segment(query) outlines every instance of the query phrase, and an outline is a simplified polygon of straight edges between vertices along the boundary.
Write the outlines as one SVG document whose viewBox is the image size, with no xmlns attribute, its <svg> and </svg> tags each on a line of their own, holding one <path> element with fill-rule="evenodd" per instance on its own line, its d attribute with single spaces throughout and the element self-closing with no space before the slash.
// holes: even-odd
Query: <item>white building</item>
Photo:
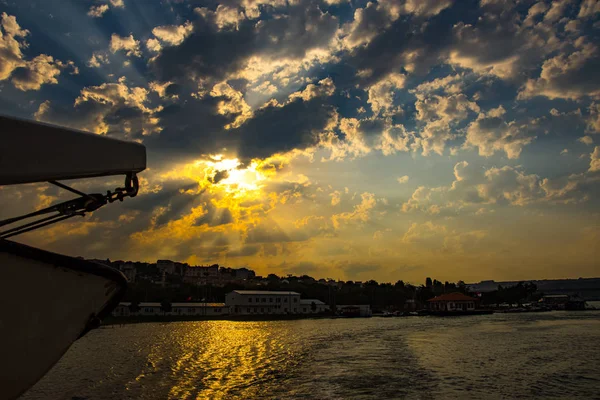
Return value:
<svg viewBox="0 0 600 400">
<path fill-rule="evenodd" d="M 317 299 L 300 299 L 300 312 L 304 314 L 315 314 L 322 313 L 329 310 L 329 307 L 323 302 Z"/>
<path fill-rule="evenodd" d="M 236 290 L 226 295 L 226 304 L 229 308 L 230 314 L 235 315 L 270 314 L 297 314 L 301 313 L 300 293 L 289 291 L 270 291 L 248 290 Z"/>
<path fill-rule="evenodd" d="M 172 303 L 170 312 L 166 313 L 161 310 L 161 303 L 155 302 L 143 302 L 139 303 L 139 311 L 135 313 L 132 313 L 130 308 L 131 304 L 130 302 L 121 302 L 115 309 L 112 314 L 114 316 L 160 316 L 164 315 L 179 316 L 215 316 L 228 315 L 228 309 L 224 303 L 199 303 L 195 302 L 177 303 Z"/>
</svg>

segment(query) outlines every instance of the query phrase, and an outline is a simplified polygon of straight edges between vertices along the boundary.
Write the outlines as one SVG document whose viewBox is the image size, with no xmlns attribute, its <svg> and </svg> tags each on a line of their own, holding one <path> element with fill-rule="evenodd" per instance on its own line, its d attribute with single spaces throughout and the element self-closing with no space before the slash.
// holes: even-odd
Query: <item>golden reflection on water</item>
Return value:
<svg viewBox="0 0 600 400">
<path fill-rule="evenodd" d="M 172 325 L 168 335 L 162 338 L 162 342 L 153 346 L 147 357 L 146 367 L 136 377 L 135 382 L 143 385 L 145 379 L 162 379 L 161 386 L 169 389 L 169 399 L 218 399 L 236 397 L 251 398 L 269 387 L 269 381 L 281 375 L 300 360 L 300 344 L 293 340 L 296 333 L 285 324 L 265 322 L 205 321 L 201 322 Z M 165 374 L 165 369 L 171 370 Z"/>
</svg>

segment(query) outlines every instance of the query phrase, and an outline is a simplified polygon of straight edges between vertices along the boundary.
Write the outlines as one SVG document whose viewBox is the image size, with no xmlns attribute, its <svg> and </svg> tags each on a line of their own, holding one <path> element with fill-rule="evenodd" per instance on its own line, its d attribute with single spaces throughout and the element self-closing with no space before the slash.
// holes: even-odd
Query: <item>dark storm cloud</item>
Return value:
<svg viewBox="0 0 600 400">
<path fill-rule="evenodd" d="M 212 202 L 205 202 L 202 206 L 204 213 L 201 217 L 197 218 L 193 225 L 198 226 L 207 225 L 211 227 L 228 224 L 233 222 L 233 217 L 231 212 L 228 208 L 223 208 L 215 207 Z"/>
<path fill-rule="evenodd" d="M 259 55 L 275 58 L 302 58 L 308 50 L 326 45 L 338 28 L 338 18 L 321 11 L 317 2 L 308 0 L 300 2 L 283 10 L 272 10 L 278 17 L 259 20 L 242 18 L 230 24 L 222 22 L 219 13 L 224 12 L 218 8 L 214 11 L 204 8 L 196 8 L 196 18 L 193 31 L 179 46 L 165 47 L 151 64 L 159 79 L 163 81 L 178 81 L 182 79 L 209 79 L 215 82 L 223 79 L 233 72 L 240 70 L 250 56 Z"/>
<path fill-rule="evenodd" d="M 210 77 L 216 80 L 221 80 L 228 74 L 240 68 L 245 60 L 255 51 L 254 23 L 250 21 L 242 21 L 236 30 L 219 31 L 219 30 L 210 14 L 205 16 L 198 16 L 198 20 L 194 24 L 194 31 L 181 45 L 165 48 L 151 64 L 158 77 L 164 81 Z"/>
<path fill-rule="evenodd" d="M 189 97 L 184 101 L 169 105 L 155 115 L 160 119 L 161 132 L 142 138 L 145 144 L 153 155 L 154 160 L 158 162 L 178 160 L 193 157 L 197 158 L 211 153 L 220 152 L 223 147 L 228 147 L 235 142 L 231 136 L 225 134 L 224 127 L 235 119 L 235 115 L 220 115 L 217 111 L 218 104 L 222 99 L 207 96 L 201 99 L 197 99 Z"/>
<path fill-rule="evenodd" d="M 160 124 L 164 129 L 159 133 L 141 138 L 152 153 L 160 153 L 161 159 L 177 159 L 183 157 L 196 157 L 216 153 L 232 153 L 244 161 L 254 158 L 263 158 L 279 152 L 284 152 L 297 148 L 301 149 L 316 144 L 318 140 L 317 136 L 335 115 L 335 107 L 328 103 L 327 93 L 319 93 L 307 100 L 298 97 L 281 106 L 277 105 L 269 105 L 256 111 L 252 117 L 238 128 L 226 130 L 225 126 L 233 122 L 239 114 L 222 115 L 218 113 L 219 102 L 229 100 L 223 97 L 205 97 L 201 99 L 190 98 L 184 102 L 169 105 L 155 115 L 160 118 Z M 214 183 L 226 177 L 226 172 L 218 172 Z"/>
<path fill-rule="evenodd" d="M 214 184 L 218 183 L 222 180 L 228 178 L 229 174 L 230 173 L 226 170 L 221 170 L 223 171 L 217 171 L 214 176 L 215 177 L 210 177 L 209 180 L 210 181 Z"/>
<path fill-rule="evenodd" d="M 369 264 L 360 263 L 356 262 L 343 262 L 345 263 L 340 263 L 338 267 L 345 272 L 346 275 L 351 278 L 355 278 L 359 277 L 362 273 L 372 273 L 380 269 L 381 269 L 381 265 Z"/>
<path fill-rule="evenodd" d="M 323 131 L 328 122 L 335 116 L 335 108 L 327 102 L 327 98 L 318 97 L 307 101 L 297 98 L 289 103 L 282 107 L 268 106 L 257 111 L 252 119 L 248 121 L 234 132 L 239 138 L 239 144 L 238 155 L 243 159 L 257 157 L 264 158 L 278 152 L 284 152 L 294 149 L 303 149 L 318 142 L 317 134 Z"/>
<path fill-rule="evenodd" d="M 260 246 L 258 245 L 247 245 L 240 248 L 241 249 L 233 250 L 229 251 L 226 253 L 227 257 L 239 257 L 252 256 L 257 254 L 260 250 Z"/>
<path fill-rule="evenodd" d="M 305 241 L 309 239 L 309 237 L 304 231 L 295 229 L 286 232 L 280 226 L 266 224 L 252 228 L 248 231 L 245 243 L 248 244 L 269 244 L 293 242 Z"/>
<path fill-rule="evenodd" d="M 384 7 L 371 4 L 364 9 L 361 22 L 354 27 L 359 36 L 373 36 L 367 44 L 357 46 L 350 50 L 345 61 L 357 69 L 370 72 L 361 76 L 362 84 L 369 85 L 392 72 L 401 72 L 408 67 L 410 73 L 423 76 L 436 64 L 448 62 L 481 72 L 490 70 L 499 77 L 524 80 L 545 55 L 552 51 L 559 42 L 555 37 L 556 31 L 548 21 L 535 25 L 526 21 L 529 7 L 517 6 L 511 1 L 495 1 L 481 2 L 473 0 L 456 2 L 436 15 L 425 18 L 418 15 L 405 15 L 386 25 L 382 22 L 386 17 Z M 349 41 L 354 36 L 352 31 Z"/>
</svg>

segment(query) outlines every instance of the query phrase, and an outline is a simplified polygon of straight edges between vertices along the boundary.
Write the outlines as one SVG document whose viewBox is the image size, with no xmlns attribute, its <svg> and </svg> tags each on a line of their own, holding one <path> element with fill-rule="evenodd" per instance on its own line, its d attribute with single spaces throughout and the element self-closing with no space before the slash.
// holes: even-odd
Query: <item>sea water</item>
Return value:
<svg viewBox="0 0 600 400">
<path fill-rule="evenodd" d="M 56 366 L 22 398 L 31 399 L 482 399 L 539 398 L 584 399 L 600 398 L 600 311 L 554 312 L 455 317 L 421 317 L 305 320 L 256 322 L 218 321 L 147 323 L 103 327 L 93 331 L 75 343 Z"/>
</svg>

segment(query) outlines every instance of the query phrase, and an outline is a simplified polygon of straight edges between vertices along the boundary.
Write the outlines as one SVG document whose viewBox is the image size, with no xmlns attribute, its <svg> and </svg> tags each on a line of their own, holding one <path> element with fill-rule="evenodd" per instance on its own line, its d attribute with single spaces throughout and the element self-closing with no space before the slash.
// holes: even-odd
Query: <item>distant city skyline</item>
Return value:
<svg viewBox="0 0 600 400">
<path fill-rule="evenodd" d="M 219 274 L 222 270 L 229 274 L 233 272 L 236 276 L 239 270 L 244 278 L 266 278 L 274 272 L 263 275 L 259 274 L 250 266 L 234 267 L 215 263 L 203 265 L 193 265 L 173 260 L 157 260 L 153 262 L 126 260 L 92 259 L 92 261 L 110 261 L 112 265 L 119 268 L 119 264 L 122 264 L 120 269 L 131 264 L 141 264 L 156 265 L 159 270 L 163 269 L 168 272 L 177 274 L 176 269 L 176 265 L 186 266 L 188 271 L 196 268 L 203 269 L 218 269 Z M 516 284 L 520 282 L 568 281 L 595 280 L 600 284 L 600 274 L 599 276 L 581 277 L 545 278 L 539 278 L 512 280 L 496 280 L 492 278 L 478 281 L 466 281 L 458 277 L 448 280 L 440 280 L 434 276 L 424 276 L 421 281 L 411 281 L 400 278 L 387 281 L 378 281 L 378 283 L 389 283 L 393 284 L 399 281 L 416 286 L 423 285 L 429 278 L 433 281 L 456 283 L 462 281 L 467 285 L 478 287 L 480 286 L 495 290 L 499 284 Z M 314 276 L 307 274 L 275 274 L 281 280 L 291 277 L 299 278 L 306 276 L 317 281 L 348 281 L 365 282 L 376 279 L 368 278 L 364 280 L 338 279 L 332 277 Z M 171 266 L 164 266 L 170 263 L 174 264 Z M 185 270 L 180 273 L 185 276 Z M 159 262 L 162 262 L 163 266 L 159 266 Z"/>
<path fill-rule="evenodd" d="M 304 274 L 335 279 L 420 282 L 426 277 L 467 282 L 598 276 L 600 272 L 600 40 L 598 3 L 592 0 L 540 2 L 427 0 L 351 1 L 339 0 L 257 1 L 108 1 L 6 0 L 0 12 L 0 112 L 145 144 L 148 169 L 139 175 L 141 188 L 137 197 L 51 227 L 19 236 L 17 241 L 64 254 L 96 258 L 151 260 L 174 259 L 190 263 L 250 266 L 260 275 Z M 0 219 L 26 213 L 68 198 L 69 194 L 49 184 L 0 186 Z M 123 185 L 121 177 L 68 182 L 78 190 L 103 193 Z"/>
</svg>

